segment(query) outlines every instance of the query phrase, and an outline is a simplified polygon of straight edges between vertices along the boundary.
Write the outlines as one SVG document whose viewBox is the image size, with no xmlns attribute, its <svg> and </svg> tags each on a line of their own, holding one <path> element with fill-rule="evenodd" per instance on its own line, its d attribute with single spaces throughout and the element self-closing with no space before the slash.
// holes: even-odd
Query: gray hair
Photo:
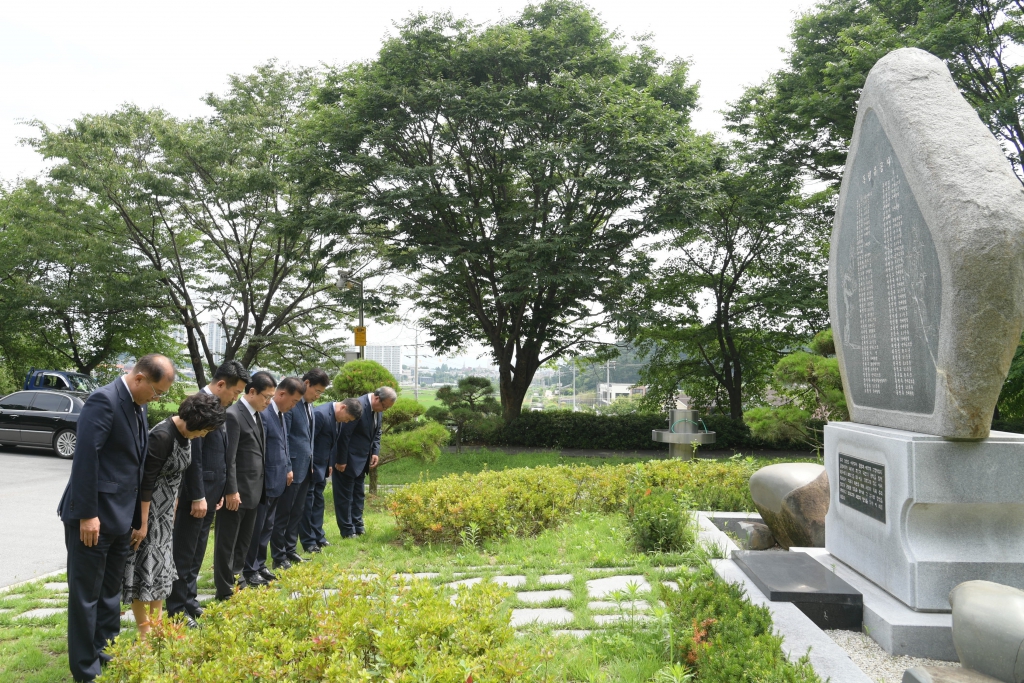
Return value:
<svg viewBox="0 0 1024 683">
<path fill-rule="evenodd" d="M 397 398 L 397 393 L 393 388 L 386 386 L 381 386 L 372 393 L 382 402 L 395 401 Z"/>
</svg>

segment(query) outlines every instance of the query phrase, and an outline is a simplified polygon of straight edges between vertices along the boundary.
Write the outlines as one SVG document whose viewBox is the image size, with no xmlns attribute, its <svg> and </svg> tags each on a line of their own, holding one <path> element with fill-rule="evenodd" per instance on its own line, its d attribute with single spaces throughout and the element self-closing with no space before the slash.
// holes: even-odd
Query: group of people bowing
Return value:
<svg viewBox="0 0 1024 683">
<path fill-rule="evenodd" d="M 110 656 L 103 650 L 120 632 L 121 603 L 130 604 L 142 638 L 161 614 L 165 600 L 168 615 L 181 615 L 189 627 L 196 628 L 204 610 L 198 602 L 198 578 L 213 525 L 215 599 L 228 600 L 239 589 L 266 585 L 277 578 L 274 572 L 304 561 L 298 550 L 316 554 L 329 544 L 323 529 L 326 481 L 331 478 L 336 519 L 343 539 L 363 534 L 364 480 L 367 470 L 377 466 L 383 414 L 398 398 L 394 389 L 385 386 L 363 396 L 315 405 L 331 381 L 321 368 L 278 381 L 265 370 L 250 374 L 242 364 L 231 359 L 217 368 L 208 386 L 181 402 L 177 413 L 148 430 L 146 405 L 166 394 L 175 379 L 176 369 L 168 357 L 152 353 L 139 359 L 128 373 L 89 395 L 80 415 L 71 474 L 58 508 L 68 549 L 68 662 L 75 681 L 93 681 Z"/>
</svg>

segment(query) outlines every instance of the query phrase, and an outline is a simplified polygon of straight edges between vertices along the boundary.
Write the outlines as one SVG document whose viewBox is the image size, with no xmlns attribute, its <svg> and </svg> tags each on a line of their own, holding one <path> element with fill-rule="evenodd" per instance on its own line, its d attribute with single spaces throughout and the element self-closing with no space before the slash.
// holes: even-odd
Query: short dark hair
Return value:
<svg viewBox="0 0 1024 683">
<path fill-rule="evenodd" d="M 258 371 L 252 375 L 245 388 L 246 394 L 255 389 L 257 393 L 261 393 L 269 388 L 276 388 L 278 383 L 274 377 L 269 372 L 263 371 Z"/>
<path fill-rule="evenodd" d="M 211 394 L 200 392 L 187 397 L 180 405 L 177 414 L 186 424 L 186 428 L 190 431 L 196 432 L 216 429 L 224 423 L 226 415 L 219 398 Z"/>
<path fill-rule="evenodd" d="M 233 386 L 241 381 L 247 384 L 251 381 L 250 375 L 246 368 L 237 360 L 228 360 L 221 364 L 215 371 L 211 380 L 211 384 L 224 379 L 226 384 Z"/>
<path fill-rule="evenodd" d="M 308 371 L 302 376 L 302 380 L 308 382 L 310 386 L 322 386 L 326 388 L 330 383 L 330 377 L 325 371 L 319 368 L 313 368 Z"/>
<path fill-rule="evenodd" d="M 293 395 L 297 393 L 305 393 L 306 388 L 302 380 L 296 377 L 285 377 L 277 386 L 278 390 L 283 390 L 287 393 Z"/>
<path fill-rule="evenodd" d="M 142 356 L 136 361 L 130 373 L 141 373 L 153 382 L 159 382 L 164 379 L 167 368 L 169 367 L 172 375 L 177 373 L 172 361 L 167 357 L 161 354 L 153 353 Z"/>
<path fill-rule="evenodd" d="M 355 398 L 347 398 L 340 402 L 345 406 L 347 413 L 355 419 L 360 419 L 362 412 L 362 404 L 360 400 Z"/>
</svg>

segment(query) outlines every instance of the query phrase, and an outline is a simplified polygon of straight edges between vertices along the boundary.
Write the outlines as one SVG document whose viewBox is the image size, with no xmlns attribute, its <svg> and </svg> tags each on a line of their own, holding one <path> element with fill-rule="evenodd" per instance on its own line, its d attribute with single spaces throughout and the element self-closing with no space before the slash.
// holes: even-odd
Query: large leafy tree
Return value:
<svg viewBox="0 0 1024 683">
<path fill-rule="evenodd" d="M 136 356 L 156 350 L 168 351 L 171 346 L 164 300 L 157 279 L 138 253 L 106 231 L 111 216 L 63 186 L 27 181 L 5 192 L 0 187 L 0 319 L 0 347 L 7 362 L 21 372 L 29 365 L 75 369 L 86 374 L 124 354 Z"/>
<path fill-rule="evenodd" d="M 503 418 L 516 418 L 536 370 L 547 361 L 590 345 L 629 281 L 647 262 L 634 245 L 653 228 L 633 211 L 646 200 L 670 150 L 690 144 L 688 116 L 698 97 L 684 62 L 666 63 L 643 44 L 631 53 L 584 5 L 565 0 L 552 0 L 525 8 L 520 15 L 484 28 L 446 14 L 418 15 L 403 23 L 373 61 L 336 71 L 321 92 L 320 124 L 328 164 L 335 170 L 339 198 L 346 193 L 360 200 L 369 231 L 386 242 L 389 263 L 413 273 L 434 350 L 445 353 L 477 340 L 486 346 L 498 367 Z"/>
<path fill-rule="evenodd" d="M 343 340 L 332 333 L 340 320 L 350 316 L 351 304 L 335 286 L 331 267 L 351 264 L 361 256 L 356 244 L 345 239 L 352 217 L 330 208 L 326 197 L 306 191 L 319 163 L 307 153 L 305 104 L 316 81 L 314 72 L 285 70 L 271 63 L 260 67 L 252 75 L 232 77 L 226 96 L 208 95 L 204 101 L 214 110 L 210 117 L 180 121 L 161 111 L 127 106 L 112 114 L 84 116 L 61 130 L 39 124 L 41 135 L 34 145 L 47 158 L 55 162 L 52 178 L 86 194 L 98 206 L 109 207 L 116 220 L 109 225 L 146 260 L 159 277 L 172 317 L 185 328 L 188 351 L 200 386 L 205 383 L 205 368 L 214 366 L 216 350 L 206 337 L 202 321 L 210 316 L 227 331 L 223 358 L 295 371 L 297 361 L 320 364 L 338 356 Z M 371 311 L 378 298 L 370 296 Z"/>
</svg>

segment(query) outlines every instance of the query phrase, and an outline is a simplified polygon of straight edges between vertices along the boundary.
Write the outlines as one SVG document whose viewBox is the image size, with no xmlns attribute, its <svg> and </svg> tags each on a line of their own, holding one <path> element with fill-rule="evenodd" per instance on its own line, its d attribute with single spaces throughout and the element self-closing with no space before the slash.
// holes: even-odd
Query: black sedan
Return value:
<svg viewBox="0 0 1024 683">
<path fill-rule="evenodd" d="M 73 457 L 76 443 L 76 426 L 87 394 L 75 394 L 66 392 L 30 390 L 16 392 L 0 399 L 0 446 L 20 446 L 51 449 L 61 458 L 69 459 Z"/>
</svg>

